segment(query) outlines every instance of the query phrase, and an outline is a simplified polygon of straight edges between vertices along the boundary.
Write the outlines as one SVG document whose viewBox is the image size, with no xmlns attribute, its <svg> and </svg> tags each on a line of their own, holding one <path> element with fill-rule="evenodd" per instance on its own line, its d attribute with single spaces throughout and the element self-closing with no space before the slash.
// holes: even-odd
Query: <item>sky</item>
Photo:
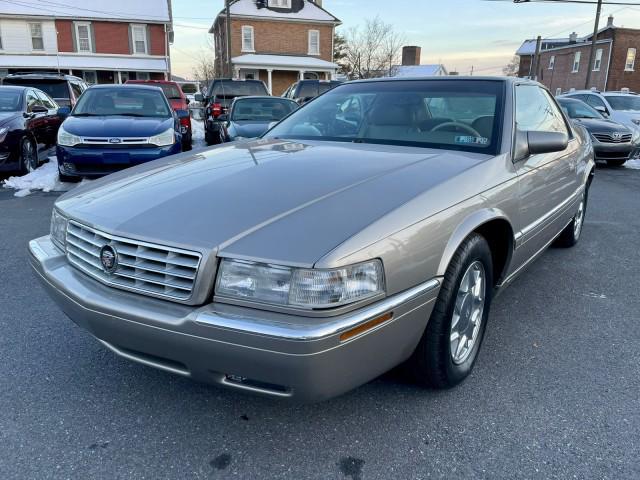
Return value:
<svg viewBox="0 0 640 480">
<path fill-rule="evenodd" d="M 323 6 L 343 22 L 338 31 L 344 32 L 363 23 L 366 19 L 378 16 L 404 35 L 407 45 L 422 46 L 422 63 L 443 63 L 448 70 L 468 74 L 472 67 L 477 74 L 490 75 L 500 74 L 524 39 L 538 37 L 566 37 L 575 30 L 581 36 L 592 32 L 596 5 L 537 3 L 514 4 L 510 1 L 452 0 L 323 0 Z M 223 6 L 224 0 L 173 0 L 175 40 L 171 53 L 174 74 L 191 78 L 194 64 L 203 53 L 210 51 L 212 36 L 206 33 Z M 600 25 L 605 25 L 608 15 L 613 13 L 615 25 L 640 29 L 640 7 L 604 5 Z"/>
</svg>

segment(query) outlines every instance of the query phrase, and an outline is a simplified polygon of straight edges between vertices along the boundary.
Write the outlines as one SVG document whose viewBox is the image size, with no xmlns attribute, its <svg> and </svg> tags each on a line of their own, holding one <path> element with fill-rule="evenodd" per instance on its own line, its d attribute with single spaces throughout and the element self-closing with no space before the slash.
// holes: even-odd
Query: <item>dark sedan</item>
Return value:
<svg viewBox="0 0 640 480">
<path fill-rule="evenodd" d="M 640 138 L 627 127 L 612 120 L 606 119 L 603 115 L 587 104 L 579 100 L 559 97 L 558 102 L 567 115 L 573 120 L 585 127 L 591 136 L 596 160 L 605 161 L 611 166 L 622 166 L 637 148 Z"/>
<path fill-rule="evenodd" d="M 48 147 L 56 144 L 56 136 L 62 121 L 62 117 L 69 109 L 59 110 L 55 101 L 42 91 L 33 88 L 16 86 L 0 86 L 0 171 L 19 171 L 24 174 L 36 169 L 46 152 Z"/>
<path fill-rule="evenodd" d="M 228 114 L 221 115 L 218 119 L 222 121 L 222 138 L 227 142 L 258 137 L 267 131 L 271 123 L 278 122 L 298 108 L 298 104 L 291 100 L 282 98 L 265 96 L 255 96 L 251 97 L 238 97 L 233 101 Z"/>
</svg>

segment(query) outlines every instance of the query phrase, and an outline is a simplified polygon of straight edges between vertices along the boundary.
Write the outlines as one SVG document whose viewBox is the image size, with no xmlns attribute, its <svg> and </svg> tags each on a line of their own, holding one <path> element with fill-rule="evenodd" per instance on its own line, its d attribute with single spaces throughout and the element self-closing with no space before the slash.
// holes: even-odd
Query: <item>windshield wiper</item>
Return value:
<svg viewBox="0 0 640 480">
<path fill-rule="evenodd" d="M 136 113 L 116 113 L 115 115 L 127 116 L 136 117 L 147 117 L 147 115 Z"/>
<path fill-rule="evenodd" d="M 94 113 L 90 113 L 86 112 L 87 113 L 75 113 L 70 116 L 79 117 L 86 117 L 97 116 L 101 116 L 99 115 Z"/>
</svg>

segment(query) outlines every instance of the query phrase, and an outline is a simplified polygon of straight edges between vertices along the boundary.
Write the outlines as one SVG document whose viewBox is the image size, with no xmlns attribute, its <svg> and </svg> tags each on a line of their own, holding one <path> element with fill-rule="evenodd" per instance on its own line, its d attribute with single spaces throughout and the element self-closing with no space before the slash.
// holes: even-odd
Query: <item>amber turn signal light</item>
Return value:
<svg viewBox="0 0 640 480">
<path fill-rule="evenodd" d="M 346 331 L 340 335 L 340 341 L 343 342 L 361 334 L 382 324 L 392 319 L 393 315 L 393 312 L 389 312 L 379 317 L 377 317 L 358 326 L 350 330 Z"/>
</svg>

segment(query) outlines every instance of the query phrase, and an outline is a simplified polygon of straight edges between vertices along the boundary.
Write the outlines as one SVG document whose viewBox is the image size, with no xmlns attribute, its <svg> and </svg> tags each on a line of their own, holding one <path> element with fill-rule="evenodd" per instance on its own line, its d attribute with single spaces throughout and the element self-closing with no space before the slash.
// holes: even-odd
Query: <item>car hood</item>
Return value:
<svg viewBox="0 0 640 480">
<path fill-rule="evenodd" d="M 381 217 L 432 187 L 492 157 L 485 155 L 419 148 L 327 142 L 310 142 L 300 143 L 277 140 L 256 140 L 223 145 L 209 150 L 170 157 L 145 164 L 78 187 L 60 198 L 56 204 L 65 214 L 78 221 L 113 234 L 149 242 L 199 250 L 204 253 L 218 251 L 219 255 L 267 262 L 310 267 L 325 254 Z"/>
<path fill-rule="evenodd" d="M 271 121 L 267 122 L 243 121 L 232 121 L 229 125 L 228 130 L 229 136 L 233 138 L 239 137 L 254 138 L 259 136 L 266 132 Z"/>
<path fill-rule="evenodd" d="M 170 128 L 173 128 L 173 118 L 150 118 L 118 116 L 77 117 L 71 116 L 63 122 L 63 128 L 68 132 L 78 136 L 115 137 L 146 137 L 158 134 Z"/>
<path fill-rule="evenodd" d="M 22 115 L 22 113 L 20 112 L 0 112 L 0 127 L 4 126 L 4 125 L 9 123 L 18 117 Z"/>
<path fill-rule="evenodd" d="M 628 133 L 632 133 L 630 129 L 623 125 L 617 122 L 611 120 L 603 119 L 575 119 L 576 122 L 584 126 L 589 132 L 608 133 L 619 132 Z"/>
</svg>

